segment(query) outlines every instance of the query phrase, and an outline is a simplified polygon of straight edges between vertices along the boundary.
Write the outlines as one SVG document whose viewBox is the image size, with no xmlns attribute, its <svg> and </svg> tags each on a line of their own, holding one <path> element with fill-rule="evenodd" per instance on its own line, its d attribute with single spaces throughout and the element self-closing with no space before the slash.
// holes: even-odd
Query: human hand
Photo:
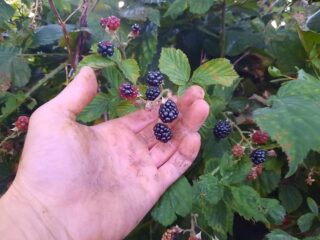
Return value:
<svg viewBox="0 0 320 240">
<path fill-rule="evenodd" d="M 92 68 L 84 67 L 80 73 L 58 96 L 39 108 L 31 117 L 28 131 L 16 178 L 8 191 L 0 202 L 6 218 L 14 219 L 25 239 L 123 239 L 141 220 L 157 201 L 164 191 L 184 173 L 196 157 L 200 147 L 200 137 L 197 132 L 207 117 L 209 109 L 208 104 L 203 100 L 204 92 L 200 87 L 194 86 L 188 89 L 184 95 L 176 101 L 181 115 L 172 125 L 174 136 L 172 140 L 167 143 L 161 143 L 154 138 L 152 129 L 158 118 L 157 108 L 151 111 L 140 110 L 123 117 L 90 127 L 77 123 L 75 118 L 97 93 L 97 82 Z M 5 230 L 0 227 L 0 233 Z M 48 237 L 43 238 L 46 233 Z"/>
</svg>

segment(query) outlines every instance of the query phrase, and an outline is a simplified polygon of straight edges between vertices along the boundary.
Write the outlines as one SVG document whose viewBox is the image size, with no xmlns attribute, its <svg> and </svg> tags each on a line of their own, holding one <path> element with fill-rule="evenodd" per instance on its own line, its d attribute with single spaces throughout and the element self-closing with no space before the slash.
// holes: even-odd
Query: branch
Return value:
<svg viewBox="0 0 320 240">
<path fill-rule="evenodd" d="M 70 61 L 72 67 L 74 67 L 76 66 L 72 66 L 71 60 L 72 58 L 72 54 L 70 44 L 70 38 L 67 30 L 66 27 L 65 23 L 62 19 L 53 1 L 54 0 L 48 0 L 50 7 L 58 21 L 58 22 L 61 27 L 64 37 L 68 53 L 69 57 L 69 61 Z"/>
<path fill-rule="evenodd" d="M 221 23 L 220 40 L 220 57 L 225 57 L 225 42 L 226 38 L 225 33 L 225 20 L 226 4 L 226 0 L 223 0 L 221 12 Z"/>
<path fill-rule="evenodd" d="M 35 84 L 29 91 L 25 93 L 24 98 L 20 101 L 19 101 L 15 107 L 5 114 L 0 116 L 0 123 L 19 108 L 33 93 L 49 80 L 62 70 L 64 69 L 66 63 L 63 63 L 46 75 Z"/>
</svg>

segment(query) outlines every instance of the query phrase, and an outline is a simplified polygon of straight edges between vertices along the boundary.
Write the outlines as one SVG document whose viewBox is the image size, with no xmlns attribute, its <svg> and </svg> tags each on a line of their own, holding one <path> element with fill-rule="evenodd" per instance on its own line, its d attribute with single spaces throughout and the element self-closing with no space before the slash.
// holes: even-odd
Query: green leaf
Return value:
<svg viewBox="0 0 320 240">
<path fill-rule="evenodd" d="M 233 215 L 234 217 L 232 210 L 223 201 L 219 201 L 219 203 L 213 206 L 208 207 L 203 209 L 204 210 L 203 212 L 208 224 L 213 230 L 224 234 L 229 231 L 231 230 L 226 228 L 227 225 L 228 227 L 230 219 L 232 222 L 233 220 Z"/>
<path fill-rule="evenodd" d="M 202 65 L 193 73 L 192 80 L 195 83 L 197 83 L 203 86 L 209 85 L 213 85 L 218 84 L 224 86 L 231 86 L 237 79 L 239 77 L 235 71 L 232 64 L 230 64 L 229 60 L 222 58 L 218 58 L 220 59 L 214 59 L 207 62 Z"/>
<path fill-rule="evenodd" d="M 137 110 L 137 108 L 133 105 L 132 101 L 125 101 L 127 100 L 119 102 L 117 106 L 116 107 L 117 113 L 119 117 L 120 115 L 120 117 L 128 114 Z"/>
<path fill-rule="evenodd" d="M 208 175 L 202 175 L 199 180 L 194 182 L 193 189 L 193 201 L 197 202 L 199 201 L 204 203 L 204 205 L 207 203 L 214 204 L 218 203 L 221 199 L 223 196 L 223 186 L 219 184 L 219 183 L 218 179 L 210 174 L 206 174 Z"/>
<path fill-rule="evenodd" d="M 117 93 L 112 95 L 118 96 L 118 89 L 120 85 L 123 81 L 124 78 L 122 74 L 115 65 L 113 66 L 112 66 L 105 68 L 102 70 L 102 74 L 107 80 L 110 85 L 110 88 L 116 92 Z"/>
<path fill-rule="evenodd" d="M 138 65 L 135 59 L 126 59 L 126 60 L 119 62 L 118 65 L 119 68 L 123 73 L 128 80 L 134 84 L 138 83 L 137 82 L 137 80 L 140 75 L 140 70 Z"/>
<path fill-rule="evenodd" d="M 97 94 L 91 103 L 85 107 L 85 108 L 80 114 L 77 118 L 77 120 L 82 122 L 87 123 L 91 122 L 100 118 L 103 113 L 107 111 L 109 98 L 107 97 L 109 96 L 103 93 L 98 93 L 100 94 Z"/>
<path fill-rule="evenodd" d="M 280 173 L 278 173 L 274 171 L 264 170 L 260 176 L 254 181 L 251 181 L 254 187 L 261 195 L 265 196 L 270 193 L 277 189 L 281 178 Z"/>
<path fill-rule="evenodd" d="M 300 70 L 298 80 L 291 81 L 280 88 L 276 97 L 272 97 L 272 108 L 264 108 L 254 111 L 253 115 L 255 122 L 275 140 L 279 143 L 282 148 L 290 158 L 290 169 L 287 175 L 288 176 L 292 175 L 296 170 L 298 166 L 304 159 L 309 151 L 313 149 L 316 150 L 320 144 L 320 139 L 317 133 L 314 129 L 320 128 L 320 112 L 317 110 L 320 106 L 320 81 Z"/>
<path fill-rule="evenodd" d="M 176 214 L 180 215 L 180 216 L 184 217 L 190 213 L 192 205 L 192 188 L 186 178 L 182 177 L 170 187 L 157 204 L 153 209 L 151 213 L 152 217 L 157 221 L 163 225 L 167 226 L 173 223 L 177 218 Z"/>
<path fill-rule="evenodd" d="M 181 50 L 172 48 L 163 48 L 161 52 L 161 55 L 159 61 L 159 65 L 160 71 L 168 76 L 170 81 L 177 85 L 185 85 L 188 81 L 190 77 L 191 68 L 190 67 L 189 62 L 187 57 Z"/>
<path fill-rule="evenodd" d="M 148 19 L 152 22 L 156 24 L 156 25 L 160 27 L 160 11 L 156 9 L 150 8 L 148 10 Z"/>
<path fill-rule="evenodd" d="M 5 82 L 11 82 L 14 86 L 18 87 L 22 87 L 26 85 L 29 81 L 29 79 L 31 75 L 31 71 L 29 67 L 28 63 L 23 57 L 19 55 L 18 49 L 12 48 L 8 48 L 1 46 L 0 47 L 0 84 L 4 83 Z"/>
<path fill-rule="evenodd" d="M 87 66 L 91 67 L 95 69 L 102 69 L 107 67 L 114 66 L 114 61 L 113 63 L 110 59 L 100 56 L 102 55 L 96 54 L 92 54 L 83 58 L 80 62 L 77 69 L 79 72 L 82 67 Z"/>
<path fill-rule="evenodd" d="M 283 75 L 279 69 L 273 66 L 269 66 L 268 69 L 268 71 L 269 75 L 276 78 L 277 77 L 279 77 L 283 76 Z"/>
<path fill-rule="evenodd" d="M 37 42 L 40 46 L 44 46 L 51 45 L 57 43 L 63 37 L 63 33 L 60 25 L 58 24 L 47 24 L 49 25 L 42 26 L 36 29 L 35 32 L 35 38 Z M 66 28 L 68 32 L 71 32 L 75 30 L 76 29 L 76 25 L 66 24 Z"/>
<path fill-rule="evenodd" d="M 299 190 L 295 187 L 291 185 L 283 185 L 279 187 L 279 198 L 281 202 L 282 205 L 284 206 L 288 213 L 290 213 L 298 209 L 302 203 L 303 201 L 302 195 L 301 194 Z"/>
<path fill-rule="evenodd" d="M 232 203 L 231 205 L 233 209 L 237 212 L 243 217 L 248 220 L 254 219 L 256 221 L 260 221 L 266 224 L 270 224 L 269 223 L 264 214 L 265 214 L 261 200 L 261 199 L 257 192 L 252 188 L 248 186 L 242 185 L 243 186 L 235 187 L 231 187 L 232 199 Z"/>
<path fill-rule="evenodd" d="M 267 215 L 268 219 L 271 219 L 272 223 L 277 225 L 281 225 L 282 224 L 286 214 L 285 208 L 279 204 L 279 201 L 275 199 L 269 199 L 266 198 L 262 199 L 261 203 L 263 207 L 264 209 L 265 207 L 265 214 Z"/>
<path fill-rule="evenodd" d="M 294 237 L 290 235 L 284 231 L 279 229 L 276 229 L 274 230 L 270 233 L 266 235 L 267 239 L 270 240 L 299 240 L 299 239 Z"/>
<path fill-rule="evenodd" d="M 298 31 L 300 39 L 305 50 L 309 55 L 311 51 L 315 45 L 319 45 L 320 43 L 320 33 L 318 33 L 310 31 L 303 31 L 302 29 L 298 28 Z"/>
<path fill-rule="evenodd" d="M 13 8 L 3 0 L 0 0 L 0 26 L 2 26 L 4 22 L 5 22 L 10 19 L 13 15 L 15 11 L 14 8 Z"/>
<path fill-rule="evenodd" d="M 305 232 L 309 230 L 310 230 L 311 227 L 313 222 L 317 216 L 313 213 L 307 213 L 303 215 L 297 220 L 297 223 L 301 232 Z"/>
<path fill-rule="evenodd" d="M 213 4 L 213 0 L 189 0 L 189 5 L 191 14 L 192 13 L 199 14 L 203 14 L 207 12 Z"/>
<path fill-rule="evenodd" d="M 181 14 L 187 9 L 188 5 L 188 0 L 176 0 L 171 4 L 170 5 L 168 9 L 165 13 L 163 17 L 172 16 L 170 17 L 175 18 Z"/>
<path fill-rule="evenodd" d="M 312 198 L 308 197 L 307 200 L 307 202 L 308 206 L 312 213 L 316 214 L 317 216 L 319 213 L 319 209 L 317 203 Z"/>
</svg>

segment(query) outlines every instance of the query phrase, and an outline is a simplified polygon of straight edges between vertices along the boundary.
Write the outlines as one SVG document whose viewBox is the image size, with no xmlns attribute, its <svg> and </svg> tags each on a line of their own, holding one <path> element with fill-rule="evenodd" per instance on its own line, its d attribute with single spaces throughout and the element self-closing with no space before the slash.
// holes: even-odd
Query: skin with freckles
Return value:
<svg viewBox="0 0 320 240">
<path fill-rule="evenodd" d="M 58 96 L 39 108 L 31 117 L 26 140 L 16 178 L 6 194 L 0 199 L 0 235 L 7 239 L 74 239 L 78 240 L 101 239 L 123 239 L 143 218 L 169 186 L 177 180 L 190 166 L 200 150 L 200 136 L 197 132 L 207 117 L 209 109 L 208 105 L 204 100 L 204 91 L 198 86 L 190 87 L 181 98 L 174 97 L 180 112 L 178 119 L 171 124 L 174 135 L 173 139 L 167 143 L 158 142 L 153 135 L 153 127 L 158 120 L 158 108 L 151 111 L 141 110 L 120 118 L 89 127 L 75 122 L 76 117 L 93 98 L 97 91 L 97 82 L 92 68 L 84 67 L 79 74 Z M 14 232 L 10 231 L 13 227 L 18 230 Z"/>
</svg>

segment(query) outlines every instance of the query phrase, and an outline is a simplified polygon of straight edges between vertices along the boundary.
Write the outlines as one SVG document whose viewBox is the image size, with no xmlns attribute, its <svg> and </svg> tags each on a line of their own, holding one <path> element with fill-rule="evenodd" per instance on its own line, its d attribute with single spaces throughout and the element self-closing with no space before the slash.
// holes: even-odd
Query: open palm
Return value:
<svg viewBox="0 0 320 240">
<path fill-rule="evenodd" d="M 118 119 L 112 120 L 90 127 L 79 124 L 75 121 L 76 117 L 87 104 L 92 100 L 96 93 L 97 84 L 93 70 L 87 67 L 82 69 L 79 75 L 55 98 L 41 107 L 32 115 L 27 136 L 16 179 L 9 191 L 26 199 L 32 204 L 32 208 L 39 213 L 49 229 L 52 222 L 61 226 L 60 230 L 53 233 L 57 239 L 69 238 L 74 239 L 123 239 L 139 222 L 152 207 L 167 188 L 183 174 L 192 163 L 200 149 L 200 137 L 197 132 L 208 115 L 208 104 L 203 100 L 204 94 L 202 89 L 196 86 L 189 88 L 181 98 L 176 99 L 180 114 L 178 119 L 172 125 L 174 136 L 172 140 L 167 143 L 161 143 L 154 138 L 152 128 L 158 120 L 157 108 L 150 111 L 141 110 Z"/>
</svg>

